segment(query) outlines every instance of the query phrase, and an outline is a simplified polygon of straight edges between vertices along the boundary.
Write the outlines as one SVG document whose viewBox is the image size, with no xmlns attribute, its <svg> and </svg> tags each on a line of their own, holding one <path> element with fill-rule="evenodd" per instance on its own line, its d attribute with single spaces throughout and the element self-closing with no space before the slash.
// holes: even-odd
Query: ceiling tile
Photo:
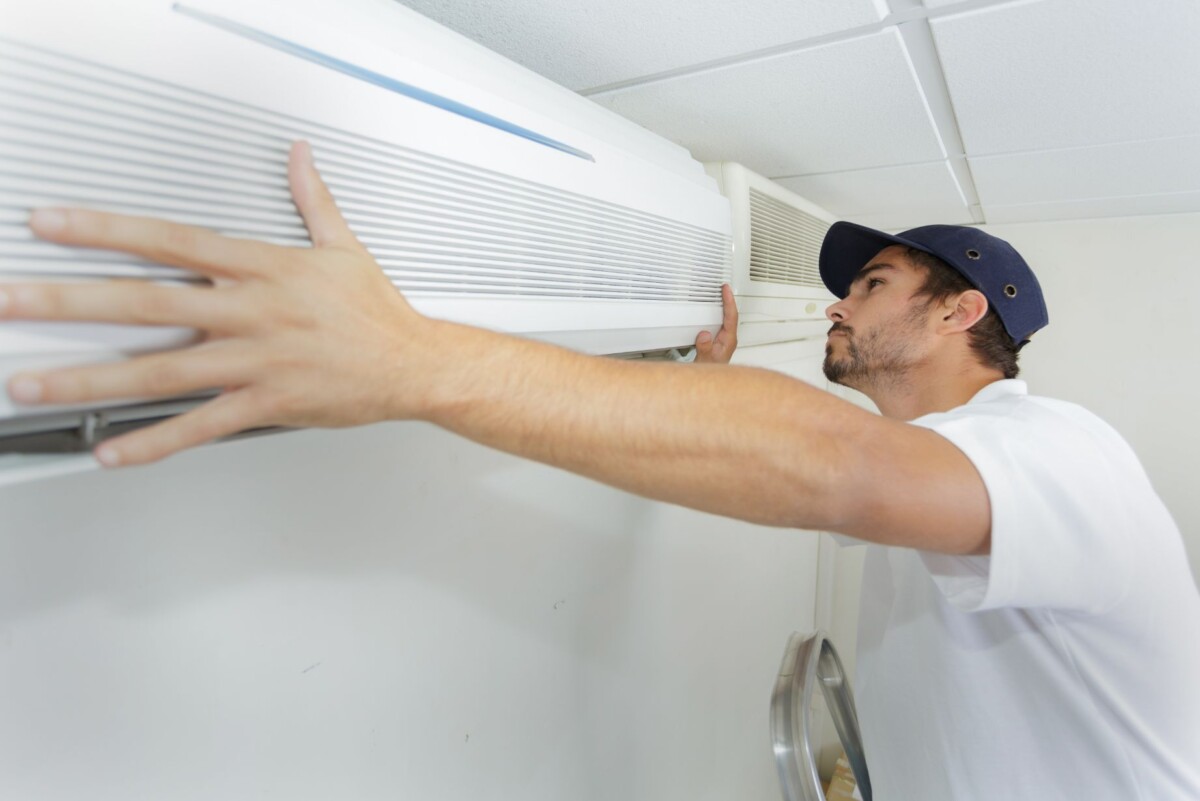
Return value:
<svg viewBox="0 0 1200 801">
<path fill-rule="evenodd" d="M 968 155 L 1078 146 L 1200 133 L 1200 95 L 1195 86 L 1200 70 L 1200 4 L 1193 0 L 1156 0 L 1150 8 L 1125 0 L 1046 0 L 994 7 L 936 18 L 930 22 Z"/>
<path fill-rule="evenodd" d="M 983 210 L 988 223 L 1026 222 L 1168 214 L 1188 212 L 1200 212 L 1200 190 L 1180 193 L 1093 199 L 1013 205 L 984 205 Z"/>
<path fill-rule="evenodd" d="M 405 5 L 576 91 L 787 44 L 878 22 L 887 14 L 885 0 L 760 0 L 732 3 L 721 0 L 676 0 L 672 2 L 645 2 L 641 0 L 607 0 L 597 3 L 575 3 L 558 0 L 493 0 L 466 3 L 455 0 L 401 0 Z"/>
<path fill-rule="evenodd" d="M 947 161 L 922 164 L 776 179 L 777 183 L 819 205 L 838 217 L 879 228 L 905 228 L 934 223 L 954 224 L 971 222 L 971 216 Z"/>
<path fill-rule="evenodd" d="M 1004 205 L 1188 192 L 1200 186 L 1200 136 L 1144 141 L 1075 149 L 1044 151 L 968 159 L 981 203 L 985 205 Z"/>
<path fill-rule="evenodd" d="M 689 149 L 701 161 L 737 161 L 764 175 L 797 175 L 937 160 L 946 157 L 897 31 L 889 29 L 879 33 L 780 56 L 596 96 L 596 101 Z"/>
</svg>

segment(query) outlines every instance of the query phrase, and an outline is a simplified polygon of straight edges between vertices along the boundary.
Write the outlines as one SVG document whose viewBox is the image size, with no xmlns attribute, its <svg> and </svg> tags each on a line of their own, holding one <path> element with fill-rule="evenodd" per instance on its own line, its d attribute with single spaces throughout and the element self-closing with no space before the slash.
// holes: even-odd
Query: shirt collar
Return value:
<svg viewBox="0 0 1200 801">
<path fill-rule="evenodd" d="M 1009 396 L 1023 396 L 1028 394 L 1028 389 L 1025 381 L 1017 379 L 1002 379 L 993 382 L 983 387 L 969 400 L 967 404 L 986 402 Z"/>
</svg>

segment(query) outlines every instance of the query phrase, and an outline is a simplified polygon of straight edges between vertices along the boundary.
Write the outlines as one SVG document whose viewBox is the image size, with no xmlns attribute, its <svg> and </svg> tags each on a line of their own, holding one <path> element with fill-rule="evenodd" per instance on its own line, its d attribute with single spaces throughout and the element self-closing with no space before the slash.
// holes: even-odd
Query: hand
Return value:
<svg viewBox="0 0 1200 801">
<path fill-rule="evenodd" d="M 219 396 L 178 417 L 100 444 L 95 455 L 105 465 L 146 463 L 186 448 L 252 428 L 268 426 L 349 426 L 413 413 L 420 392 L 395 374 L 411 353 L 420 353 L 431 321 L 414 312 L 352 233 L 312 163 L 311 148 L 301 141 L 291 148 L 288 171 L 292 195 L 310 233 L 313 248 L 289 248 L 219 235 L 209 230 L 144 218 L 77 210 L 39 210 L 30 220 L 37 236 L 63 244 L 126 251 L 156 262 L 188 268 L 210 279 L 210 286 L 182 287 L 158 285 L 147 281 L 11 286 L 0 288 L 0 317 L 14 319 L 73 320 L 188 327 L 201 331 L 200 342 L 184 349 L 141 356 L 128 361 L 14 376 L 7 389 L 16 402 L 70 404 L 125 398 L 156 398 L 221 388 Z"/>
<path fill-rule="evenodd" d="M 731 286 L 725 283 L 722 287 L 723 313 L 722 325 L 715 338 L 707 331 L 703 331 L 698 335 L 695 343 L 696 351 L 695 363 L 709 363 L 728 364 L 737 346 L 738 312 Z"/>
</svg>

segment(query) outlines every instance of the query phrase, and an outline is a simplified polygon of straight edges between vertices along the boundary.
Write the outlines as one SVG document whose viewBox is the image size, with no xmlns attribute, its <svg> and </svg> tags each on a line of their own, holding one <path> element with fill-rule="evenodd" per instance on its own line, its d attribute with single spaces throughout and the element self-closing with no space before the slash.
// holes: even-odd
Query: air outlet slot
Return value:
<svg viewBox="0 0 1200 801">
<path fill-rule="evenodd" d="M 818 261 L 821 245 L 830 224 L 826 221 L 780 201 L 750 187 L 749 192 L 750 222 L 749 273 L 751 280 L 806 287 L 823 288 Z"/>
</svg>

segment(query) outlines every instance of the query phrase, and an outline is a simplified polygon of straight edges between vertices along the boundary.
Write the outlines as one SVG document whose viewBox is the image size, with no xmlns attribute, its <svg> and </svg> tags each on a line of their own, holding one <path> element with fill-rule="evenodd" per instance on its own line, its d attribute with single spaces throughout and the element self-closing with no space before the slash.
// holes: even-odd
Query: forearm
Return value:
<svg viewBox="0 0 1200 801">
<path fill-rule="evenodd" d="M 844 470 L 850 432 L 866 413 L 802 382 L 765 370 L 709 365 L 679 365 L 587 357 L 555 347 L 456 325 L 437 323 L 427 361 L 436 378 L 428 382 L 429 396 L 420 416 L 477 442 L 575 472 L 644 496 L 759 523 L 809 528 L 830 528 L 838 523 L 838 477 Z"/>
</svg>

